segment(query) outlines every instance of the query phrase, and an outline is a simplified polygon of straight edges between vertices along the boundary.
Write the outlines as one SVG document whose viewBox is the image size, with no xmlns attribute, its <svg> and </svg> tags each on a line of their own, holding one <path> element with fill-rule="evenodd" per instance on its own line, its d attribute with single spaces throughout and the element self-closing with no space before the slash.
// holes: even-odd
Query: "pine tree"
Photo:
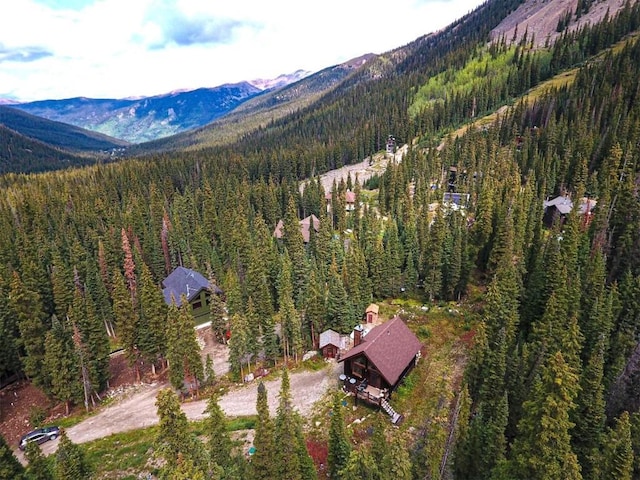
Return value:
<svg viewBox="0 0 640 480">
<path fill-rule="evenodd" d="M 208 352 L 205 359 L 204 372 L 204 379 L 203 384 L 206 386 L 211 386 L 215 384 L 216 380 L 216 375 L 211 356 Z"/>
<path fill-rule="evenodd" d="M 391 478 L 398 480 L 409 480 L 412 478 L 411 467 L 411 460 L 409 451 L 403 439 L 402 435 L 398 432 L 395 431 L 389 448 L 384 458 L 385 460 L 383 464 L 388 466 L 388 472 L 380 471 L 380 479 Z M 373 459 L 377 458 L 374 454 Z"/>
<path fill-rule="evenodd" d="M 0 282 L 0 377 L 7 377 L 21 370 L 21 365 L 18 353 L 17 343 L 18 335 L 18 328 L 16 324 L 16 320 L 9 307 L 7 291 Z"/>
<path fill-rule="evenodd" d="M 81 371 L 83 384 L 85 392 L 85 408 L 88 408 L 89 397 L 94 402 L 93 393 L 100 392 L 106 387 L 109 377 L 109 341 L 101 319 L 97 317 L 96 310 L 91 295 L 78 284 L 75 292 L 72 307 L 67 314 L 68 324 L 72 330 L 75 351 Z"/>
<path fill-rule="evenodd" d="M 603 444 L 603 458 L 601 476 L 600 478 L 611 480 L 629 480 L 633 479 L 634 454 L 632 446 L 631 425 L 629 413 L 625 411 L 616 420 L 614 428 L 610 429 Z"/>
<path fill-rule="evenodd" d="M 338 478 L 341 480 L 377 480 L 381 479 L 375 459 L 374 459 L 365 448 L 358 450 L 352 450 L 344 468 L 340 470 L 337 476 L 331 478 Z"/>
<path fill-rule="evenodd" d="M 72 442 L 68 437 L 64 429 L 61 432 L 59 444 L 55 456 L 55 476 L 56 480 L 85 480 L 91 476 L 92 470 L 87 461 L 84 452 L 80 446 Z"/>
<path fill-rule="evenodd" d="M 230 323 L 231 337 L 229 341 L 229 355 L 230 371 L 234 378 L 242 380 L 244 377 L 244 365 L 249 357 L 247 324 L 246 317 L 242 314 L 235 313 L 231 316 Z"/>
<path fill-rule="evenodd" d="M 212 471 L 205 474 L 203 470 L 195 465 L 193 461 L 189 458 L 187 458 L 180 452 L 174 466 L 163 468 L 162 478 L 169 480 L 222 480 L 221 472 L 217 471 Z"/>
<path fill-rule="evenodd" d="M 423 265 L 422 269 L 423 273 L 425 292 L 431 301 L 441 297 L 443 283 L 442 285 L 443 248 L 445 233 L 445 223 L 442 208 L 438 208 L 436 212 L 436 216 L 432 224 L 429 229 L 428 242 L 425 253 L 423 251 Z"/>
<path fill-rule="evenodd" d="M 28 442 L 25 451 L 25 457 L 28 462 L 27 474 L 26 478 L 29 480 L 54 480 L 54 474 L 53 476 L 52 466 L 47 457 L 44 456 L 38 444 L 34 442 Z M 1 477 L 4 478 L 11 478 L 9 477 Z"/>
<path fill-rule="evenodd" d="M 325 326 L 341 333 L 347 333 L 351 331 L 354 321 L 349 307 L 349 303 L 346 291 L 344 287 L 340 273 L 339 274 L 337 263 L 334 258 L 329 269 L 327 284 L 326 319 Z"/>
<path fill-rule="evenodd" d="M 345 427 L 342 411 L 342 407 L 340 395 L 336 392 L 333 397 L 333 403 L 332 407 L 329 431 L 328 452 L 328 457 L 327 459 L 330 478 L 339 478 L 339 472 L 345 468 L 351 451 L 351 446 L 347 437 Z"/>
<path fill-rule="evenodd" d="M 87 263 L 86 291 L 91 296 L 95 309 L 97 319 L 101 320 L 104 325 L 104 329 L 108 337 L 115 337 L 114 320 L 114 315 L 106 285 L 99 273 L 95 259 L 89 259 Z"/>
<path fill-rule="evenodd" d="M 0 434 L 0 478 L 20 480 L 24 478 L 25 469 L 13 453 L 3 436 Z"/>
<path fill-rule="evenodd" d="M 258 416 L 255 429 L 254 442 L 255 452 L 251 459 L 250 470 L 252 480 L 269 480 L 277 478 L 276 450 L 275 446 L 274 429 L 274 425 L 269 412 L 269 407 L 267 401 L 267 392 L 263 382 L 260 382 L 257 389 L 257 399 L 256 408 Z"/>
<path fill-rule="evenodd" d="M 64 318 L 70 305 L 72 304 L 74 291 L 73 276 L 69 268 L 63 261 L 59 252 L 55 249 L 52 255 L 51 276 L 52 289 L 55 305 L 55 312 L 58 318 Z"/>
<path fill-rule="evenodd" d="M 324 285 L 319 276 L 319 272 L 314 263 L 310 266 L 304 304 L 304 319 L 308 330 L 312 345 L 317 345 L 318 339 L 321 332 L 325 330 L 325 313 L 326 309 L 325 302 L 325 290 Z"/>
<path fill-rule="evenodd" d="M 582 468 L 583 479 L 596 478 L 600 461 L 600 452 L 605 425 L 605 405 L 603 379 L 604 344 L 602 340 L 600 347 L 593 351 L 582 373 L 580 381 L 581 387 L 581 393 L 576 400 L 576 408 L 571 417 L 576 426 L 572 431 L 572 444 Z"/>
<path fill-rule="evenodd" d="M 293 289 L 291 263 L 285 253 L 283 260 L 281 274 L 279 278 L 278 290 L 279 306 L 278 316 L 280 320 L 283 342 L 283 348 L 285 359 L 293 357 L 296 361 L 302 350 L 302 342 L 301 321 L 293 300 Z"/>
<path fill-rule="evenodd" d="M 17 319 L 20 335 L 20 343 L 27 355 L 22 360 L 25 374 L 39 387 L 48 392 L 51 385 L 43 366 L 45 354 L 45 336 L 47 329 L 44 312 L 41 308 L 42 304 L 39 293 L 29 289 L 22 281 L 18 273 L 14 271 L 11 279 L 9 295 L 9 305 Z"/>
<path fill-rule="evenodd" d="M 163 470 L 170 473 L 178 464 L 180 458 L 192 461 L 195 467 L 204 472 L 205 464 L 203 447 L 199 440 L 190 433 L 187 419 L 185 413 L 181 410 L 179 400 L 176 394 L 171 389 L 163 389 L 158 394 L 156 400 L 157 413 L 159 418 L 158 433 L 155 442 L 159 453 L 164 459 L 166 464 Z M 164 478 L 172 478 L 166 474 Z"/>
<path fill-rule="evenodd" d="M 518 435 L 514 441 L 511 453 L 511 459 L 499 466 L 497 478 L 501 479 L 554 480 L 582 480 L 579 464 L 570 444 L 570 431 L 573 426 L 568 417 L 575 406 L 574 400 L 579 390 L 577 375 L 571 371 L 560 352 L 550 356 L 542 368 L 540 376 L 534 384 L 530 399 L 523 404 L 523 416 L 518 425 Z"/>
<path fill-rule="evenodd" d="M 300 307 L 304 291 L 305 277 L 305 257 L 304 244 L 297 213 L 295 202 L 293 196 L 289 196 L 284 220 L 283 235 L 283 240 L 285 249 L 288 253 L 291 260 L 291 268 L 292 296 L 296 307 Z M 313 228 L 313 222 L 311 222 L 309 229 Z"/>
<path fill-rule="evenodd" d="M 82 398 L 81 370 L 73 341 L 71 328 L 68 324 L 64 325 L 54 316 L 52 323 L 52 329 L 46 333 L 44 366 L 51 383 L 51 396 L 57 400 L 65 403 L 66 414 L 69 414 L 71 405 Z M 73 307 L 70 307 L 69 317 L 73 317 Z"/>
<path fill-rule="evenodd" d="M 212 273 L 209 276 L 209 283 L 211 294 L 209 301 L 209 315 L 211 323 L 211 329 L 219 343 L 226 344 L 227 338 L 226 339 L 227 327 L 227 312 L 223 301 L 218 294 L 215 293 L 217 285 Z"/>
<path fill-rule="evenodd" d="M 181 306 L 177 307 L 174 301 L 169 307 L 167 315 L 167 328 L 166 335 L 168 348 L 167 353 L 167 359 L 169 363 L 169 378 L 172 386 L 178 390 L 182 389 L 185 381 L 190 384 L 190 388 L 194 388 L 197 396 L 200 382 L 204 379 L 204 369 L 200 355 L 200 349 L 197 340 L 193 317 L 191 313 L 191 307 L 184 294 L 181 298 Z"/>
<path fill-rule="evenodd" d="M 154 282 L 149 267 L 139 258 L 137 265 L 140 271 L 138 276 L 139 280 L 139 286 L 138 290 L 139 302 L 138 347 L 143 359 L 150 362 L 155 373 L 155 362 L 165 356 L 167 347 L 165 336 L 165 329 L 164 324 L 166 320 L 167 310 L 167 306 L 161 291 Z"/>
<path fill-rule="evenodd" d="M 233 473 L 234 461 L 232 454 L 232 441 L 227 430 L 226 420 L 224 414 L 218 404 L 218 400 L 215 395 L 209 397 L 205 411 L 208 416 L 205 420 L 205 430 L 208 442 L 208 447 L 209 459 L 211 463 L 210 469 L 215 471 L 217 466 L 221 467 L 225 473 L 223 478 L 232 478 Z"/>
<path fill-rule="evenodd" d="M 137 335 L 139 331 L 138 324 L 139 318 L 131 299 L 131 295 L 127 288 L 124 277 L 120 271 L 115 269 L 112 275 L 113 290 L 112 294 L 114 315 L 116 319 L 118 337 L 125 351 L 125 354 L 130 366 L 134 368 L 136 379 L 139 383 L 140 379 L 139 363 L 140 353 L 137 346 L 138 342 Z"/>
<path fill-rule="evenodd" d="M 310 477 L 304 475 L 309 473 L 308 468 L 310 457 L 303 442 L 301 419 L 293 407 L 291 397 L 289 376 L 286 367 L 282 373 L 282 379 L 276 418 L 275 423 L 275 444 L 279 446 L 276 452 L 277 464 L 277 478 L 284 480 L 306 480 Z"/>
</svg>

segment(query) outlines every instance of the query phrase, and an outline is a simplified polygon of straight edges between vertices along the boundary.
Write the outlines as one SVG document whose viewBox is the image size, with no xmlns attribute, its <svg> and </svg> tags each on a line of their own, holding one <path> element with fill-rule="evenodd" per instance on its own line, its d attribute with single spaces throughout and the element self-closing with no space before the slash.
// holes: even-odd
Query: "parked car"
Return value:
<svg viewBox="0 0 640 480">
<path fill-rule="evenodd" d="M 21 439 L 19 444 L 19 448 L 24 451 L 26 447 L 29 442 L 34 442 L 38 444 L 41 444 L 47 441 L 56 439 L 60 434 L 60 430 L 58 426 L 51 426 L 34 430 L 24 435 Z"/>
</svg>

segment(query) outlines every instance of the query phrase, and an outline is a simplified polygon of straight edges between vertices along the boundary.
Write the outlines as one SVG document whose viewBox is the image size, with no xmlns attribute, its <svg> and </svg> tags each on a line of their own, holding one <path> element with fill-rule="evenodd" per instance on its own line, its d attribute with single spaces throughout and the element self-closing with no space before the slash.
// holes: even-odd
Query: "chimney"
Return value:
<svg viewBox="0 0 640 480">
<path fill-rule="evenodd" d="M 358 345 L 362 342 L 362 337 L 363 329 L 362 325 L 357 325 L 354 329 L 354 347 Z"/>
</svg>

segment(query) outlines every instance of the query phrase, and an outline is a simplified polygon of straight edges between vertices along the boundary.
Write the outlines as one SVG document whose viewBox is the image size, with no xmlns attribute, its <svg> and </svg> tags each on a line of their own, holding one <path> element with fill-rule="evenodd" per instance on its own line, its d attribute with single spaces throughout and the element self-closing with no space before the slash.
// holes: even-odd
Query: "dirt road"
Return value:
<svg viewBox="0 0 640 480">
<path fill-rule="evenodd" d="M 112 405 L 108 406 L 98 414 L 68 429 L 67 434 L 74 443 L 83 443 L 119 432 L 151 426 L 158 423 L 155 404 L 157 393 L 168 385 L 156 384 L 142 385 Z M 343 365 L 329 362 L 324 369 L 314 372 L 304 371 L 290 375 L 291 393 L 294 406 L 303 416 L 309 415 L 317 401 L 323 398 L 329 389 L 336 386 Z M 219 404 L 226 415 L 230 417 L 255 414 L 258 382 L 254 381 L 231 390 L 219 399 Z M 268 401 L 271 413 L 275 416 L 282 379 L 278 378 L 264 382 L 268 395 Z M 182 408 L 188 418 L 192 420 L 205 418 L 204 412 L 207 399 L 182 403 Z M 56 450 L 59 440 L 54 440 L 41 445 L 44 455 L 52 453 Z M 23 461 L 22 454 L 18 453 L 19 458 Z"/>
<path fill-rule="evenodd" d="M 332 170 L 320 175 L 321 184 L 326 192 L 331 192 L 334 180 L 338 184 L 342 180 L 346 181 L 350 174 L 353 182 L 355 182 L 357 174 L 358 181 L 362 184 L 375 175 L 382 175 L 386 169 L 388 163 L 392 160 L 397 163 L 401 162 L 408 149 L 408 145 L 402 145 L 393 156 L 390 154 L 375 154 L 373 162 L 370 157 L 358 163 L 344 166 L 338 169 Z M 300 191 L 302 192 L 307 182 L 300 182 Z"/>
</svg>

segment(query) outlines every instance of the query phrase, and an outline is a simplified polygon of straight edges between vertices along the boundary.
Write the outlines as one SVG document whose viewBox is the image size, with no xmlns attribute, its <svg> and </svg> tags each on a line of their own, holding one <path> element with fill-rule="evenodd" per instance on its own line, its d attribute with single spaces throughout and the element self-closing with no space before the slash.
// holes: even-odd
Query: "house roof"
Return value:
<svg viewBox="0 0 640 480">
<path fill-rule="evenodd" d="M 443 203 L 447 204 L 451 204 L 459 206 L 465 206 L 468 202 L 471 195 L 467 193 L 451 192 L 445 192 L 443 195 Z"/>
<path fill-rule="evenodd" d="M 554 207 L 562 214 L 567 214 L 571 211 L 573 207 L 573 203 L 568 196 L 558 196 L 551 200 L 544 201 L 544 208 L 550 207 Z"/>
<path fill-rule="evenodd" d="M 365 313 L 372 312 L 376 314 L 380 313 L 379 312 L 379 307 L 377 304 L 373 303 L 366 308 Z"/>
<path fill-rule="evenodd" d="M 300 227 L 304 242 L 308 243 L 310 239 L 309 229 L 312 221 L 313 222 L 314 230 L 318 233 L 320 223 L 319 219 L 313 214 L 299 221 Z M 273 234 L 276 238 L 281 239 L 284 233 L 284 223 L 282 219 L 280 219 L 274 230 Z"/>
<path fill-rule="evenodd" d="M 372 329 L 367 335 L 362 338 L 362 342 L 347 352 L 339 361 L 343 361 L 364 354 L 375 366 L 385 380 L 390 385 L 395 385 L 406 368 L 415 358 L 421 347 L 421 343 L 400 317 L 396 317 Z"/>
<path fill-rule="evenodd" d="M 339 348 L 342 348 L 342 341 L 341 336 L 339 333 L 330 329 L 325 331 L 320 334 L 319 345 L 319 349 L 321 349 L 328 345 L 333 345 Z"/>
<path fill-rule="evenodd" d="M 193 270 L 179 266 L 162 282 L 164 299 L 169 306 L 172 302 L 172 298 L 175 299 L 176 304 L 180 306 L 182 294 L 186 295 L 188 301 L 190 302 L 204 289 L 209 290 L 210 286 L 209 281 L 201 274 Z M 215 286 L 215 293 L 221 294 L 222 290 Z"/>
<path fill-rule="evenodd" d="M 573 209 L 573 203 L 570 197 L 561 195 L 551 200 L 544 201 L 543 205 L 545 209 L 548 207 L 555 207 L 558 211 L 560 213 L 564 215 L 568 214 Z M 595 199 L 583 197 L 580 202 L 578 213 L 581 215 L 591 211 L 597 203 Z"/>
<path fill-rule="evenodd" d="M 347 204 L 351 204 L 355 203 L 356 199 L 356 197 L 355 192 L 354 192 L 350 190 L 346 190 L 345 193 L 345 201 Z M 331 201 L 332 199 L 332 193 L 333 192 L 329 191 L 325 193 L 325 199 Z"/>
</svg>

